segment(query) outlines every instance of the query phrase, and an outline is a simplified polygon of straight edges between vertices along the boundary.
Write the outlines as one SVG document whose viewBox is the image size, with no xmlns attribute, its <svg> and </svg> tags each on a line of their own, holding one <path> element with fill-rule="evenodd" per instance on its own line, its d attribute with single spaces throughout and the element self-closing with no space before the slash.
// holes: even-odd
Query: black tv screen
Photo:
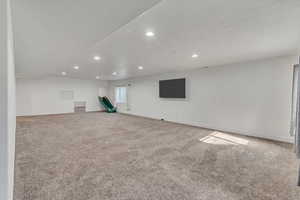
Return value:
<svg viewBox="0 0 300 200">
<path fill-rule="evenodd" d="M 159 83 L 159 97 L 162 98 L 184 98 L 186 97 L 185 90 L 185 78 L 180 78 L 182 79 L 163 80 L 160 80 Z"/>
</svg>

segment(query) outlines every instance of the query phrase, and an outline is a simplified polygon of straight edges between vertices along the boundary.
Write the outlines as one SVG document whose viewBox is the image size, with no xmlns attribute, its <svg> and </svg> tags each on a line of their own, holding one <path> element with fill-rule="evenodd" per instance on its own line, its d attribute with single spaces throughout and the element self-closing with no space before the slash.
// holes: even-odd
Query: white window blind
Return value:
<svg viewBox="0 0 300 200">
<path fill-rule="evenodd" d="M 124 87 L 116 87 L 115 90 L 115 99 L 116 103 L 126 103 L 127 99 L 127 93 L 126 95 L 127 90 L 126 89 L 128 88 Z"/>
</svg>

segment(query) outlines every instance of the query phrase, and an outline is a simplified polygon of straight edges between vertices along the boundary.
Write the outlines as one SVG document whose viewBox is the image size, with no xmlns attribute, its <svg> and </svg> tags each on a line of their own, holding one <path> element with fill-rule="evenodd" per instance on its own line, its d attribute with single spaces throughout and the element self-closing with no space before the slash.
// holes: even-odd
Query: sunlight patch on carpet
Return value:
<svg viewBox="0 0 300 200">
<path fill-rule="evenodd" d="M 209 143 L 207 144 L 225 145 L 246 145 L 250 142 L 248 140 L 241 138 L 240 137 L 227 134 L 218 131 L 214 131 L 214 132 L 205 137 L 199 139 L 200 142 Z"/>
</svg>

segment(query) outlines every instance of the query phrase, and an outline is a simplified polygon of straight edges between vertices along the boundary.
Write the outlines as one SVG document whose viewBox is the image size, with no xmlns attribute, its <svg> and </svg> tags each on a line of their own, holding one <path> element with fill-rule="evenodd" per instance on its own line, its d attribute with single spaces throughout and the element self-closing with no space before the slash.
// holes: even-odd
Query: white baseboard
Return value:
<svg viewBox="0 0 300 200">
<path fill-rule="evenodd" d="M 28 117 L 32 116 L 30 117 L 36 116 L 40 116 L 55 115 L 70 114 L 75 114 L 75 112 L 56 112 L 52 113 L 44 113 L 30 114 L 16 115 L 18 117 Z M 105 112 L 105 110 L 90 110 L 86 111 L 86 113 L 93 112 Z"/>
<path fill-rule="evenodd" d="M 260 133 L 255 133 L 244 130 L 233 129 L 231 128 L 219 127 L 202 123 L 192 123 L 173 121 L 169 120 L 165 120 L 165 121 L 175 123 L 186 125 L 193 126 L 201 128 L 211 129 L 214 130 L 227 132 L 241 135 L 254 137 L 271 140 L 289 143 L 294 143 L 294 139 L 293 137 L 289 137 L 273 136 L 275 135 L 271 136 L 266 134 Z M 142 115 L 135 114 L 128 112 L 120 112 L 118 113 L 125 114 L 141 117 L 158 120 L 161 120 L 158 118 L 150 117 Z"/>
</svg>

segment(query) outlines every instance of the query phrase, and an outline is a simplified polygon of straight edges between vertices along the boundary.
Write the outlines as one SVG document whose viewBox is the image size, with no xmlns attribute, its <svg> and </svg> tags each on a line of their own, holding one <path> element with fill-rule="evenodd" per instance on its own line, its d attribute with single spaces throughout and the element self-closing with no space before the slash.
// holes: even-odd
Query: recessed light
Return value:
<svg viewBox="0 0 300 200">
<path fill-rule="evenodd" d="M 140 70 L 143 70 L 143 66 L 138 66 L 139 71 Z"/>
<path fill-rule="evenodd" d="M 64 76 L 68 73 L 65 72 L 60 73 Z"/>
<path fill-rule="evenodd" d="M 193 53 L 192 58 L 197 58 L 198 56 L 198 54 L 194 54 Z"/>
<path fill-rule="evenodd" d="M 145 35 L 149 37 L 153 37 L 155 35 L 154 32 L 148 31 L 148 33 L 147 31 Z"/>
<path fill-rule="evenodd" d="M 97 61 L 101 60 L 101 57 L 99 56 L 94 56 L 93 59 Z"/>
<path fill-rule="evenodd" d="M 79 66 L 74 66 L 73 68 L 76 70 L 80 69 L 79 68 Z"/>
<path fill-rule="evenodd" d="M 100 76 L 96 76 L 96 79 L 100 79 Z"/>
<path fill-rule="evenodd" d="M 113 72 L 112 75 L 117 75 L 117 72 Z"/>
</svg>

